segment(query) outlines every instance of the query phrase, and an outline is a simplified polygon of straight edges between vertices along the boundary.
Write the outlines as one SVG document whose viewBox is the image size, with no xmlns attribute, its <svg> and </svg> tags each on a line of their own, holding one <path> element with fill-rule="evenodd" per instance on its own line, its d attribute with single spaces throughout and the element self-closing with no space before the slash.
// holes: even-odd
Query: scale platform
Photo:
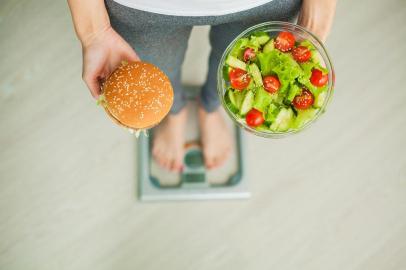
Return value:
<svg viewBox="0 0 406 270">
<path fill-rule="evenodd" d="M 224 116 L 230 126 L 234 136 L 233 150 L 228 160 L 219 168 L 209 170 L 205 169 L 202 153 L 199 142 L 199 137 L 197 115 L 197 103 L 194 101 L 189 101 L 187 107 L 189 115 L 186 132 L 186 140 L 183 172 L 179 173 L 174 173 L 163 168 L 157 164 L 151 154 L 151 143 L 153 136 L 153 130 L 147 137 L 143 134 L 138 138 L 137 147 L 138 175 L 138 191 L 139 199 L 143 201 L 186 200 L 233 199 L 249 198 L 250 194 L 248 187 L 247 179 L 243 177 L 245 172 L 243 156 L 242 137 L 243 135 L 238 127 L 231 122 L 227 116 Z"/>
</svg>

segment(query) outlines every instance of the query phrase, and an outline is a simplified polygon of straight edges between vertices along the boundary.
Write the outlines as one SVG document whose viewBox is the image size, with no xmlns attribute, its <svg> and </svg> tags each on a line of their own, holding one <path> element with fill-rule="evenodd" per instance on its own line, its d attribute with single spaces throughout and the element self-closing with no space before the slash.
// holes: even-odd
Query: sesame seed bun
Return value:
<svg viewBox="0 0 406 270">
<path fill-rule="evenodd" d="M 168 114 L 173 102 L 173 90 L 170 82 L 167 76 L 157 67 L 152 64 L 144 62 L 124 62 L 121 66 L 116 69 L 108 78 L 103 85 L 102 89 L 104 97 L 104 107 L 108 115 L 118 124 L 128 128 L 137 130 L 150 128 L 156 125 Z"/>
</svg>

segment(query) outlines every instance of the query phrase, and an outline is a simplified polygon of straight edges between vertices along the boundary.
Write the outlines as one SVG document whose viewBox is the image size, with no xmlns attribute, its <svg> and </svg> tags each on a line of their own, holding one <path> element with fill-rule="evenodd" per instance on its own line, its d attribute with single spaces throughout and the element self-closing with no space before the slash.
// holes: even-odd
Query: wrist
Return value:
<svg viewBox="0 0 406 270">
<path fill-rule="evenodd" d="M 68 0 L 69 7 L 70 7 L 74 24 L 75 31 L 79 39 L 84 47 L 102 33 L 107 31 L 111 27 L 109 17 L 105 5 L 104 0 L 88 0 L 84 1 L 80 0 Z"/>
<path fill-rule="evenodd" d="M 107 24 L 101 25 L 96 26 L 98 27 L 86 29 L 89 31 L 78 32 L 77 34 L 83 48 L 87 47 L 91 44 L 101 36 L 105 33 L 109 31 L 111 28 L 111 27 L 110 23 L 105 23 Z"/>
</svg>

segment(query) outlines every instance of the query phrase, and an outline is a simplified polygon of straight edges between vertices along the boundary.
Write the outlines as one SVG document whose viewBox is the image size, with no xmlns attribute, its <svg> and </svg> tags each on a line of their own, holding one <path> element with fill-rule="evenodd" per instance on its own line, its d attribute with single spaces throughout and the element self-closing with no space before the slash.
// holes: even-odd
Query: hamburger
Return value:
<svg viewBox="0 0 406 270">
<path fill-rule="evenodd" d="M 158 124 L 169 112 L 173 102 L 173 89 L 169 79 L 164 72 L 154 65 L 146 62 L 124 62 L 107 78 L 102 87 L 102 104 L 109 116 L 119 125 L 129 129 L 131 132 L 135 132 L 151 128 Z"/>
</svg>

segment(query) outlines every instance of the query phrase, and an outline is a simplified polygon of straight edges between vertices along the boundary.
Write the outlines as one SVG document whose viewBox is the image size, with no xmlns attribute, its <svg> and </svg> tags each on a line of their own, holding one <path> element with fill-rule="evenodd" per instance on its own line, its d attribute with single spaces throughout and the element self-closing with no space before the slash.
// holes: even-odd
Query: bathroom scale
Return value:
<svg viewBox="0 0 406 270">
<path fill-rule="evenodd" d="M 190 100 L 187 105 L 188 115 L 188 121 L 186 129 L 186 140 L 183 161 L 183 171 L 180 173 L 175 173 L 163 168 L 157 164 L 151 154 L 152 140 L 154 135 L 153 130 L 147 134 L 141 134 L 137 141 L 138 183 L 138 196 L 141 201 L 185 200 L 234 199 L 248 198 L 250 194 L 247 181 L 244 177 L 245 169 L 242 140 L 243 135 L 240 129 L 224 114 L 225 118 L 233 136 L 233 145 L 231 153 L 228 159 L 221 167 L 209 170 L 205 166 L 201 147 L 199 139 L 199 130 L 197 118 L 198 110 L 198 102 Z"/>
</svg>

